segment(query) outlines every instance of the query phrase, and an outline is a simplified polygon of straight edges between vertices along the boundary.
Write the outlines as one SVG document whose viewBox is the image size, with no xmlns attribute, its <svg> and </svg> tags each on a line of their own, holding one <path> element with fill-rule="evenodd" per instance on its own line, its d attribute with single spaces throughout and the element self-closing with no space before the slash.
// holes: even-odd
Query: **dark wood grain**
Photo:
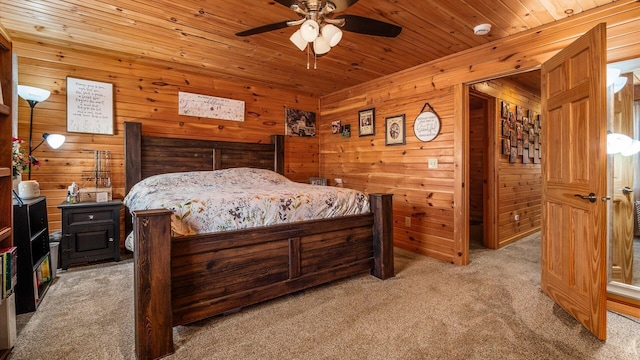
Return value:
<svg viewBox="0 0 640 360">
<path fill-rule="evenodd" d="M 171 327 L 186 324 L 356 274 L 370 273 L 382 279 L 393 276 L 392 195 L 371 194 L 371 212 L 367 214 L 315 220 L 231 231 L 174 237 L 170 235 L 170 212 L 165 209 L 133 212 L 135 240 L 136 350 L 139 359 L 154 359 L 172 353 Z M 272 137 L 273 144 L 253 144 L 151 137 L 142 136 L 139 127 L 125 123 L 126 138 L 139 145 L 141 150 L 127 148 L 126 153 L 137 156 L 126 156 L 127 168 L 135 169 L 130 181 L 159 173 L 183 171 L 186 163 L 191 170 L 207 170 L 243 166 L 271 169 L 283 174 L 284 166 L 284 139 L 281 135 Z"/>
<path fill-rule="evenodd" d="M 136 250 L 134 254 L 134 285 L 135 339 L 136 355 L 138 359 L 155 359 L 173 353 L 171 298 L 167 294 L 171 292 L 170 255 L 171 242 L 170 237 L 170 217 L 172 213 L 168 210 L 134 211 L 134 245 Z"/>
</svg>

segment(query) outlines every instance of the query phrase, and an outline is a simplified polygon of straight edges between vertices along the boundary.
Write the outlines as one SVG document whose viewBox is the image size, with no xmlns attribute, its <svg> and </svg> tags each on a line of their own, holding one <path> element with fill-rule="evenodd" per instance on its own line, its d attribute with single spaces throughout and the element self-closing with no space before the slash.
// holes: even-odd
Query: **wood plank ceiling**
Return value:
<svg viewBox="0 0 640 360">
<path fill-rule="evenodd" d="M 265 83 L 275 87 L 294 88 L 301 92 L 323 95 L 526 30 L 609 3 L 613 0 L 430 0 L 360 0 L 340 13 L 363 16 L 399 25 L 404 29 L 396 39 L 345 32 L 341 42 L 328 53 L 317 60 L 317 69 L 307 69 L 307 52 L 298 50 L 288 39 L 298 26 L 246 37 L 236 37 L 235 32 L 270 23 L 300 18 L 290 9 L 272 0 L 25 0 L 0 0 L 0 23 L 14 40 L 41 42 L 77 49 L 116 54 L 127 60 L 164 62 L 175 68 L 187 68 L 212 76 L 241 81 Z M 486 36 L 474 36 L 472 27 L 482 23 L 492 24 L 492 31 Z"/>
</svg>

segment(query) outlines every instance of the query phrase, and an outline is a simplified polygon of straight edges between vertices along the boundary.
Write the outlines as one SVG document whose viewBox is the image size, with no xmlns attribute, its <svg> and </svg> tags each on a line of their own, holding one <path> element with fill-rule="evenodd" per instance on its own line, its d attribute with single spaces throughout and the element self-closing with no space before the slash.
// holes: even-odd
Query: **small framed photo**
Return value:
<svg viewBox="0 0 640 360">
<path fill-rule="evenodd" d="M 502 154 L 505 155 L 510 155 L 511 146 L 510 139 L 502 139 Z"/>
<path fill-rule="evenodd" d="M 311 177 L 310 180 L 310 184 L 313 185 L 326 186 L 327 184 L 327 179 L 322 177 Z"/>
<path fill-rule="evenodd" d="M 522 106 L 516 105 L 516 120 L 518 121 L 522 121 L 523 113 L 523 111 Z"/>
<path fill-rule="evenodd" d="M 337 121 L 332 121 L 331 125 L 332 133 L 333 134 L 339 134 L 341 129 L 341 120 L 335 120 Z"/>
<path fill-rule="evenodd" d="M 502 122 L 502 135 L 505 136 L 510 136 L 511 129 L 510 122 L 508 119 L 503 119 Z"/>
<path fill-rule="evenodd" d="M 509 156 L 509 163 L 516 163 L 517 161 L 517 148 L 513 147 L 512 146 Z"/>
<path fill-rule="evenodd" d="M 370 109 L 364 110 L 359 111 L 359 136 L 367 136 L 375 134 L 375 107 Z"/>
<path fill-rule="evenodd" d="M 405 115 L 404 114 L 385 118 L 385 127 L 386 131 L 385 136 L 385 143 L 387 146 L 392 145 L 402 145 L 406 144 L 406 136 Z"/>
<path fill-rule="evenodd" d="M 341 130 L 340 130 L 342 139 L 343 138 L 350 138 L 351 135 L 350 124 L 346 124 L 341 126 Z"/>
<path fill-rule="evenodd" d="M 508 102 L 504 101 L 502 101 L 501 108 L 501 114 L 502 118 L 508 118 L 509 116 L 510 110 L 510 106 Z"/>
</svg>

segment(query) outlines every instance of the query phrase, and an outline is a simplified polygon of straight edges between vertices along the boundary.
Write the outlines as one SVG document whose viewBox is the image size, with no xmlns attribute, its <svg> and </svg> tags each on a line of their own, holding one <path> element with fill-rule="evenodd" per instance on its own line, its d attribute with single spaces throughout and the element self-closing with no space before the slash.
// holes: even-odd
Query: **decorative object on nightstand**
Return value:
<svg viewBox="0 0 640 360">
<path fill-rule="evenodd" d="M 64 202 L 58 206 L 62 212 L 62 237 L 60 247 L 61 254 L 60 259 L 61 268 L 66 269 L 72 264 L 109 259 L 120 260 L 120 211 L 122 203 L 119 199 L 105 202 L 83 202 L 72 204 Z"/>
<path fill-rule="evenodd" d="M 111 155 L 110 151 L 102 150 L 94 150 L 94 165 L 92 170 L 87 171 L 83 171 L 83 179 L 84 183 L 79 193 L 79 202 L 103 202 L 112 200 L 112 189 L 111 184 L 110 161 Z"/>
</svg>

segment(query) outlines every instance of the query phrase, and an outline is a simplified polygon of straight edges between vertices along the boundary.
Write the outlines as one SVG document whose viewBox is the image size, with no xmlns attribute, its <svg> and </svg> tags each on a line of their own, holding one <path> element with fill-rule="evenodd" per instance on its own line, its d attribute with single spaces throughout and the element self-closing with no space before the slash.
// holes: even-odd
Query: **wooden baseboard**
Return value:
<svg viewBox="0 0 640 360">
<path fill-rule="evenodd" d="M 640 319 L 640 301 L 635 300 L 624 297 L 614 294 L 608 293 L 607 298 L 607 309 L 615 312 Z"/>
</svg>

